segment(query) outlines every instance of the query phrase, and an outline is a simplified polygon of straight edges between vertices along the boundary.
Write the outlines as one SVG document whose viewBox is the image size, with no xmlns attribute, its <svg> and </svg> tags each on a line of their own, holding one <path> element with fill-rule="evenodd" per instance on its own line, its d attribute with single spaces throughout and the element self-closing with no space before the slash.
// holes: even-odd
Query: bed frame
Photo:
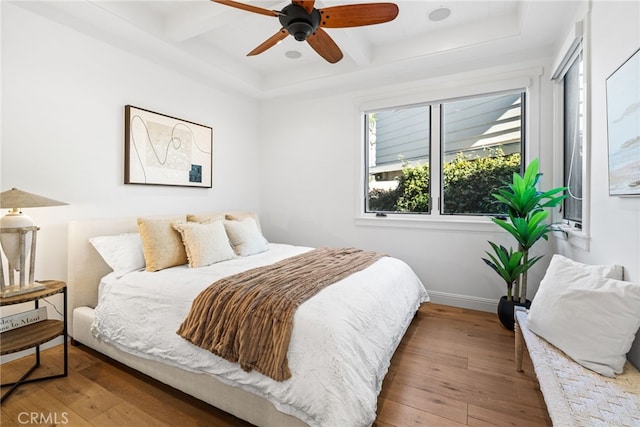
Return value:
<svg viewBox="0 0 640 427">
<path fill-rule="evenodd" d="M 208 375 L 198 374 L 128 354 L 119 350 L 113 346 L 95 339 L 91 333 L 90 328 L 94 318 L 94 311 L 98 298 L 98 288 L 101 278 L 112 271 L 89 242 L 90 237 L 119 234 L 138 231 L 136 218 L 74 221 L 69 223 L 68 238 L 68 266 L 67 275 L 68 297 L 68 332 L 75 342 L 85 345 L 109 357 L 151 377 L 251 423 L 259 426 L 276 427 L 298 427 L 306 425 L 299 419 L 279 411 L 269 401 L 239 388 L 225 384 Z"/>
</svg>

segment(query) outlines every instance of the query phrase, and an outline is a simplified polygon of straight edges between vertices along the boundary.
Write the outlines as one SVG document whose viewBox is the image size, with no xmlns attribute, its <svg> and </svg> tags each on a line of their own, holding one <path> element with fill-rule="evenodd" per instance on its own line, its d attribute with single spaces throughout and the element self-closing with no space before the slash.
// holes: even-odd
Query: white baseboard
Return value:
<svg viewBox="0 0 640 427">
<path fill-rule="evenodd" d="M 496 312 L 497 310 L 498 300 L 449 293 L 429 290 L 428 291 L 432 303 L 470 309 L 488 312 Z"/>
</svg>

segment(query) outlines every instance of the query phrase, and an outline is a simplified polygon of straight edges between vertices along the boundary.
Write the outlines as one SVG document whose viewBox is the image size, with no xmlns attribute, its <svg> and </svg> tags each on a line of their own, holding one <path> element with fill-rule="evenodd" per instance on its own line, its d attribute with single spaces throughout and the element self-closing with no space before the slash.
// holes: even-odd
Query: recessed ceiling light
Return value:
<svg viewBox="0 0 640 427">
<path fill-rule="evenodd" d="M 286 51 L 285 54 L 286 57 L 292 59 L 297 59 L 301 57 L 302 55 L 299 51 L 291 50 L 290 51 Z"/>
<path fill-rule="evenodd" d="M 446 7 L 440 7 L 428 13 L 428 18 L 432 21 L 441 21 L 449 17 L 451 13 L 450 9 Z"/>
</svg>

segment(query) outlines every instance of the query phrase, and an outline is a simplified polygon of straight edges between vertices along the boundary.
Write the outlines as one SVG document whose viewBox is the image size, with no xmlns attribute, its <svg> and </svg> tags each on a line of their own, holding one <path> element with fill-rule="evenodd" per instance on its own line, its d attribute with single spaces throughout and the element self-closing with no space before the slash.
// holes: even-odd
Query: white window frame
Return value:
<svg viewBox="0 0 640 427">
<path fill-rule="evenodd" d="M 584 86 L 583 148 L 582 169 L 582 220 L 578 229 L 573 221 L 565 220 L 561 212 L 554 212 L 553 220 L 559 232 L 554 234 L 557 238 L 568 241 L 572 246 L 588 251 L 590 243 L 590 170 L 591 134 L 590 120 L 591 112 L 590 67 L 586 19 L 575 23 L 571 32 L 565 41 L 554 63 L 551 79 L 554 87 L 554 159 L 554 186 L 559 187 L 564 185 L 564 83 L 563 79 L 566 72 L 578 55 L 582 53 Z"/>
<path fill-rule="evenodd" d="M 410 105 L 425 104 L 432 104 L 432 118 L 437 104 L 449 101 L 501 92 L 521 91 L 526 93 L 524 141 L 527 141 L 521 151 L 525 161 L 538 157 L 540 152 L 540 119 L 538 114 L 540 102 L 540 80 L 543 74 L 543 69 L 539 67 L 509 71 L 501 70 L 488 70 L 486 75 L 476 77 L 449 75 L 416 87 L 409 87 L 404 90 L 395 88 L 376 98 L 360 98 L 356 100 L 357 118 L 358 151 L 359 169 L 356 186 L 357 192 L 355 211 L 355 225 L 368 226 L 475 231 L 495 231 L 495 225 L 488 216 L 458 215 L 440 215 L 438 210 L 432 210 L 430 214 L 409 214 L 395 213 L 384 216 L 378 216 L 372 212 L 366 213 L 365 177 L 366 167 L 365 160 L 363 116 L 366 112 Z M 430 152 L 434 159 L 440 159 L 441 140 L 432 140 Z M 432 184 L 432 203 L 437 203 L 440 195 L 440 183 L 435 180 Z M 441 123 L 431 120 L 432 132 L 439 130 Z"/>
</svg>

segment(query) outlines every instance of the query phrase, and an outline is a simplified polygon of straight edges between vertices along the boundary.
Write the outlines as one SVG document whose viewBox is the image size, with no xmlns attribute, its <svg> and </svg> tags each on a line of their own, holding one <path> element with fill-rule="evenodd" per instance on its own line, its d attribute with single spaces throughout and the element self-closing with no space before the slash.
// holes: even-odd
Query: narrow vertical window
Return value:
<svg viewBox="0 0 640 427">
<path fill-rule="evenodd" d="M 563 149 L 563 169 L 564 181 L 563 185 L 567 187 L 568 197 L 564 200 L 563 219 L 579 225 L 582 221 L 582 192 L 584 129 L 584 79 L 582 55 L 578 54 L 563 76 L 563 138 L 564 142 Z"/>
</svg>

